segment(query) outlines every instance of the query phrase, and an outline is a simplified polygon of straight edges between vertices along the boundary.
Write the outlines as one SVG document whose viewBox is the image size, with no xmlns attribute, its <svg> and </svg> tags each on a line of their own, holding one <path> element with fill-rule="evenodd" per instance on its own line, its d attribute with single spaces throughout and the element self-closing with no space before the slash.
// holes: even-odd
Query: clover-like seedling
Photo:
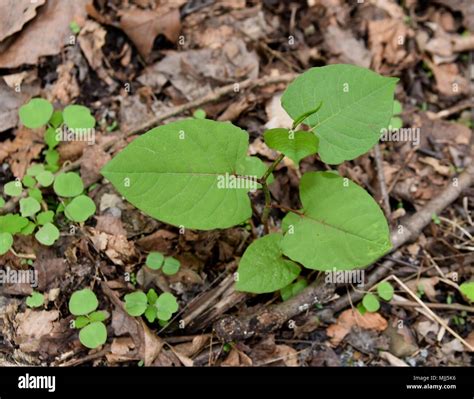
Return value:
<svg viewBox="0 0 474 399">
<path fill-rule="evenodd" d="M 167 275 L 174 275 L 179 271 L 180 267 L 180 261 L 172 257 L 166 257 L 158 252 L 150 252 L 146 259 L 146 266 L 153 270 L 157 270 L 162 269 L 163 273 Z"/>
<path fill-rule="evenodd" d="M 55 223 L 55 219 L 62 213 L 70 222 L 83 223 L 96 212 L 96 205 L 84 192 L 84 184 L 79 174 L 73 172 L 54 174 L 59 168 L 59 154 L 55 148 L 59 143 L 58 130 L 65 126 L 74 129 L 89 129 L 95 127 L 95 120 L 86 107 L 75 105 L 68 106 L 62 111 L 54 111 L 51 104 L 42 99 L 33 99 L 21 107 L 19 113 L 20 119 L 24 126 L 31 128 L 46 127 L 45 142 L 48 147 L 44 154 L 45 163 L 35 163 L 28 167 L 26 174 L 23 178 L 6 183 L 3 191 L 6 196 L 15 197 L 21 197 L 19 201 L 19 214 L 8 214 L 0 217 L 0 255 L 4 254 L 12 248 L 14 235 L 18 234 L 27 235 L 34 235 L 37 241 L 44 245 L 49 246 L 53 245 L 60 236 L 60 232 Z M 51 201 L 50 192 L 56 193 L 57 197 Z M 0 197 L 2 207 L 5 203 L 4 199 Z M 44 192 L 48 196 L 47 201 L 43 198 Z M 47 208 L 53 201 L 53 209 Z M 48 189 L 51 185 L 54 190 Z"/>
<path fill-rule="evenodd" d="M 365 294 L 361 302 L 358 306 L 359 311 L 363 314 L 366 311 L 373 312 L 377 312 L 380 308 L 380 299 L 384 300 L 388 302 L 393 298 L 394 292 L 394 288 L 389 282 L 385 281 L 380 283 L 376 287 L 377 291 L 377 295 L 370 293 Z"/>
<path fill-rule="evenodd" d="M 249 244 L 240 260 L 236 277 L 236 290 L 254 293 L 267 293 L 284 289 L 297 279 L 303 268 L 320 271 L 349 270 L 368 266 L 391 249 L 389 229 L 386 219 L 377 202 L 362 188 L 347 178 L 338 175 L 336 170 L 304 173 L 299 184 L 300 209 L 289 209 L 274 203 L 269 188 L 273 172 L 285 156 L 293 160 L 295 167 L 307 156 L 314 155 L 327 165 L 337 165 L 366 153 L 379 141 L 394 115 L 394 92 L 397 79 L 383 76 L 364 68 L 350 65 L 331 65 L 310 69 L 299 76 L 288 86 L 281 98 L 282 106 L 293 121 L 291 129 L 270 130 L 264 133 L 265 144 L 281 153 L 269 166 L 255 156 L 249 156 L 249 134 L 229 122 L 219 122 L 195 117 L 170 123 L 153 129 L 137 138 L 109 162 L 101 172 L 130 203 L 157 220 L 182 228 L 202 230 L 222 229 L 245 224 L 252 217 L 253 209 L 249 194 L 261 188 L 265 202 L 260 218 L 265 235 Z M 287 212 L 281 223 L 283 231 L 270 233 L 271 208 L 280 208 Z M 287 288 L 282 295 L 289 296 L 294 288 Z M 373 310 L 374 300 L 365 300 Z"/>
<path fill-rule="evenodd" d="M 92 349 L 96 348 L 104 344 L 107 339 L 107 331 L 104 322 L 108 316 L 107 312 L 103 311 L 97 311 L 99 303 L 97 298 L 93 291 L 89 289 L 83 289 L 73 293 L 69 302 L 69 310 L 72 315 L 77 316 L 74 322 L 74 327 L 80 330 L 79 333 L 79 341 L 86 347 Z"/>
<path fill-rule="evenodd" d="M 165 292 L 158 296 L 158 295 L 154 289 L 150 289 L 146 295 L 143 291 L 138 291 L 125 295 L 125 309 L 129 315 L 136 317 L 144 315 L 149 322 L 152 323 L 156 320 L 160 322 L 166 322 L 170 320 L 173 314 L 178 310 L 179 306 L 175 298 L 171 293 Z"/>
<path fill-rule="evenodd" d="M 31 295 L 26 299 L 26 305 L 31 308 L 35 308 L 43 306 L 44 302 L 45 299 L 43 294 L 39 293 L 40 292 L 33 291 Z"/>
</svg>

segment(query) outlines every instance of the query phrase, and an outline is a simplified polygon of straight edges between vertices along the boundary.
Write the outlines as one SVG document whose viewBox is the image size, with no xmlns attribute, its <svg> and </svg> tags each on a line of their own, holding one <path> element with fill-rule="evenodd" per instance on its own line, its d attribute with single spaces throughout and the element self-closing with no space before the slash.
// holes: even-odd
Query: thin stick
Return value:
<svg viewBox="0 0 474 399">
<path fill-rule="evenodd" d="M 432 316 L 434 320 L 435 320 L 456 338 L 466 346 L 470 351 L 474 351 L 474 347 L 471 345 L 452 329 L 451 329 L 447 323 L 438 316 L 415 294 L 395 275 L 391 275 L 390 278 L 397 282 L 399 286 L 407 292 L 416 302 Z"/>
<path fill-rule="evenodd" d="M 377 179 L 379 184 L 381 195 L 382 206 L 385 214 L 388 219 L 390 218 L 391 211 L 388 193 L 384 174 L 382 157 L 379 144 L 377 143 L 374 148 L 374 156 L 376 164 L 377 175 Z"/>
</svg>

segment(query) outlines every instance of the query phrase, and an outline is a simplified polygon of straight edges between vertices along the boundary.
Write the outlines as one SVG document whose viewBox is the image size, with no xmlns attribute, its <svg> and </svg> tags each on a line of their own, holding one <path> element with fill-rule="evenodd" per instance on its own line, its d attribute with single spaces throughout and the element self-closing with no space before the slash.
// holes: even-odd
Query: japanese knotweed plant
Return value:
<svg viewBox="0 0 474 399">
<path fill-rule="evenodd" d="M 10 213 L 0 217 L 0 256 L 12 249 L 14 235 L 34 235 L 37 241 L 46 246 L 53 245 L 60 235 L 59 229 L 54 222 L 62 212 L 67 220 L 77 223 L 82 223 L 95 213 L 96 207 L 92 199 L 84 193 L 84 184 L 79 174 L 73 172 L 63 173 L 56 173 L 59 168 L 59 154 L 56 149 L 66 130 L 70 136 L 80 129 L 92 129 L 95 125 L 95 121 L 88 108 L 78 105 L 67 106 L 63 111 L 54 111 L 53 106 L 46 100 L 39 98 L 34 98 L 19 109 L 19 117 L 25 127 L 33 129 L 45 127 L 45 134 L 44 138 L 47 148 L 44 152 L 44 163 L 35 163 L 28 168 L 24 177 L 4 184 L 3 194 L 9 197 L 19 197 L 19 213 Z M 5 206 L 5 200 L 0 196 L 0 207 Z"/>
<path fill-rule="evenodd" d="M 268 186 L 274 169 L 286 155 L 297 165 L 302 158 L 317 153 L 323 162 L 334 166 L 368 152 L 378 141 L 382 133 L 388 126 L 393 115 L 396 78 L 383 77 L 367 69 L 349 65 L 332 65 L 309 69 L 289 85 L 282 97 L 282 105 L 294 122 L 291 129 L 273 129 L 264 133 L 265 143 L 282 154 L 268 167 L 258 158 L 247 155 L 249 140 L 248 133 L 231 124 L 203 119 L 191 119 L 179 121 L 155 128 L 133 141 L 102 169 L 102 173 L 129 202 L 156 219 L 183 228 L 207 230 L 227 228 L 244 223 L 253 215 L 248 193 L 262 188 L 265 199 L 265 206 L 261 216 L 262 224 L 266 227 L 270 209 L 275 206 L 288 212 L 282 222 L 282 231 L 265 235 L 251 243 L 241 258 L 236 277 L 236 290 L 257 293 L 265 293 L 283 289 L 297 279 L 302 267 L 321 271 L 346 270 L 365 267 L 390 250 L 389 228 L 382 212 L 375 200 L 363 189 L 348 179 L 339 176 L 335 170 L 305 173 L 299 182 L 301 209 L 289 209 L 273 204 Z M 300 283 L 283 293 L 288 298 L 305 283 Z M 299 128 L 305 124 L 306 130 Z"/>
</svg>

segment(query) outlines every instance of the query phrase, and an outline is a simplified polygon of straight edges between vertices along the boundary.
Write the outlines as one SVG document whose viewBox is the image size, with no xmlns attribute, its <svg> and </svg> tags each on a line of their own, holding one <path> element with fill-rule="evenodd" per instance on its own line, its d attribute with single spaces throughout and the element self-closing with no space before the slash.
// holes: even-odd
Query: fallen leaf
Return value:
<svg viewBox="0 0 474 399">
<path fill-rule="evenodd" d="M 38 0 L 34 1 L 28 0 L 4 0 L 0 5 L 0 42 L 9 36 L 21 30 L 26 23 L 35 17 L 37 13 L 36 9 L 45 3 L 45 0 Z"/>
<path fill-rule="evenodd" d="M 80 170 L 81 176 L 86 187 L 87 187 L 96 182 L 103 176 L 99 173 L 101 169 L 112 157 L 99 146 L 93 143 L 84 148 L 82 157 Z"/>
<path fill-rule="evenodd" d="M 406 282 L 407 287 L 413 292 L 416 293 L 420 291 L 424 293 L 430 301 L 436 302 L 436 291 L 435 287 L 439 282 L 439 277 L 433 276 L 434 277 L 415 279 Z"/>
<path fill-rule="evenodd" d="M 96 216 L 97 223 L 95 227 L 97 231 L 106 233 L 112 235 L 119 235 L 126 236 L 127 233 L 123 226 L 123 224 L 120 218 L 109 214 L 105 214 L 107 215 Z"/>
<path fill-rule="evenodd" d="M 330 325 L 327 329 L 327 334 L 331 339 L 331 345 L 337 346 L 350 331 L 353 326 L 358 326 L 363 329 L 371 329 L 377 331 L 384 331 L 388 325 L 387 320 L 382 317 L 379 313 L 374 313 L 366 312 L 363 316 L 356 310 L 348 309 L 340 314 L 335 324 Z"/>
<path fill-rule="evenodd" d="M 388 361 L 391 366 L 400 367 L 409 367 L 409 365 L 402 360 L 395 356 L 389 352 L 384 351 L 380 351 L 379 354 L 381 358 L 387 361 Z"/>
<path fill-rule="evenodd" d="M 448 176 L 448 178 L 451 174 L 451 169 L 449 166 L 443 165 L 441 164 L 440 160 L 437 159 L 432 157 L 419 157 L 418 160 L 423 163 L 432 167 L 436 173 L 441 174 L 439 175 Z"/>
<path fill-rule="evenodd" d="M 161 11 L 149 10 L 132 9 L 120 12 L 121 17 L 120 22 L 120 27 L 127 35 L 135 45 L 142 56 L 146 58 L 150 55 L 154 41 L 159 34 L 166 36 L 168 40 L 174 43 L 177 41 L 181 27 L 179 9 L 175 8 L 164 15 Z"/>
<path fill-rule="evenodd" d="M 57 101 L 64 105 L 70 104 L 73 100 L 79 96 L 80 92 L 79 86 L 75 74 L 75 64 L 70 60 L 58 65 L 56 72 L 58 76 L 56 82 L 52 85 L 50 90 L 47 95 L 48 100 L 53 103 Z"/>
<path fill-rule="evenodd" d="M 24 64 L 37 64 L 39 57 L 58 54 L 64 46 L 70 44 L 72 33 L 70 29 L 70 23 L 76 19 L 85 18 L 86 14 L 85 6 L 92 0 L 48 0 L 44 6 L 39 9 L 38 14 L 29 24 L 25 26 L 15 39 L 0 55 L 0 68 L 16 68 Z"/>
<path fill-rule="evenodd" d="M 211 338 L 210 334 L 202 334 L 204 335 L 199 335 L 193 338 L 192 342 L 183 343 L 175 346 L 174 349 L 175 353 L 178 352 L 184 356 L 191 357 L 199 353 L 207 344 Z"/>
<path fill-rule="evenodd" d="M 27 308 L 25 312 L 17 314 L 15 320 L 18 325 L 15 342 L 19 345 L 21 350 L 25 352 L 36 352 L 39 348 L 41 338 L 52 334 L 55 328 L 55 321 L 57 321 L 59 317 L 59 311 L 55 310 L 49 311 L 34 311 Z"/>
<path fill-rule="evenodd" d="M 282 128 L 291 128 L 293 123 L 292 119 L 283 108 L 281 104 L 281 99 L 282 93 L 278 93 L 271 98 L 266 104 L 265 109 L 267 116 L 267 122 L 265 125 L 265 129 Z"/>
<path fill-rule="evenodd" d="M 230 366 L 234 367 L 243 366 L 252 366 L 253 363 L 251 358 L 242 352 L 235 348 L 232 348 L 227 357 L 221 364 L 221 366 Z"/>
<path fill-rule="evenodd" d="M 101 232 L 94 228 L 89 228 L 91 235 L 91 240 L 97 251 L 104 252 L 107 256 L 114 264 L 122 266 L 128 264 L 134 260 L 137 256 L 136 250 L 133 242 L 127 240 L 126 236 L 122 235 L 118 235 L 116 236 Z"/>
<path fill-rule="evenodd" d="M 363 42 L 356 39 L 350 30 L 344 30 L 335 25 L 330 25 L 324 32 L 324 36 L 326 44 L 329 48 L 330 52 L 335 56 L 334 60 L 330 60 L 334 63 L 347 63 L 356 65 L 367 68 L 370 66 L 371 56 L 370 52 L 366 48 Z"/>
</svg>

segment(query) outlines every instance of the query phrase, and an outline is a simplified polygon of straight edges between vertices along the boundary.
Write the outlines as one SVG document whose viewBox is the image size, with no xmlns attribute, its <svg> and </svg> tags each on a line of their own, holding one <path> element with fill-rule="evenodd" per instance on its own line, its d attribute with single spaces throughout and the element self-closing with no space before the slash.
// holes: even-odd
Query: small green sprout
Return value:
<svg viewBox="0 0 474 399">
<path fill-rule="evenodd" d="M 80 329 L 79 336 L 80 342 L 86 347 L 92 349 L 96 348 L 104 344 L 107 339 L 107 332 L 105 324 L 103 322 L 107 319 L 108 315 L 105 311 L 96 311 L 99 304 L 97 297 L 92 290 L 86 288 L 79 291 L 74 292 L 71 297 L 69 303 L 69 310 L 76 318 L 74 321 L 74 327 Z"/>
<path fill-rule="evenodd" d="M 26 299 L 26 305 L 31 308 L 35 308 L 43 306 L 44 302 L 45 299 L 43 294 L 39 293 L 40 292 L 33 291 L 31 295 Z"/>
<path fill-rule="evenodd" d="M 165 257 L 161 253 L 157 252 L 150 252 L 147 257 L 146 262 L 146 266 L 153 270 L 158 270 L 162 268 L 163 273 L 167 275 L 172 275 L 176 274 L 179 270 L 180 266 L 180 261 L 172 257 Z"/>
<path fill-rule="evenodd" d="M 145 315 L 146 319 L 151 323 L 157 320 L 165 323 L 171 319 L 173 313 L 177 311 L 179 307 L 175 297 L 170 293 L 165 292 L 158 296 L 158 295 L 154 289 L 150 289 L 146 295 L 143 291 L 138 291 L 125 295 L 125 308 L 128 314 L 135 317 Z"/>
<path fill-rule="evenodd" d="M 389 282 L 385 281 L 378 284 L 376 288 L 377 291 L 377 295 L 370 293 L 365 294 L 363 298 L 361 303 L 358 304 L 357 308 L 362 315 L 367 311 L 372 312 L 377 312 L 380 308 L 380 299 L 387 301 L 389 301 L 393 298 L 394 292 L 394 288 Z"/>
<path fill-rule="evenodd" d="M 460 285 L 460 291 L 470 302 L 474 302 L 474 281 L 470 281 L 472 282 L 465 282 Z"/>
</svg>

